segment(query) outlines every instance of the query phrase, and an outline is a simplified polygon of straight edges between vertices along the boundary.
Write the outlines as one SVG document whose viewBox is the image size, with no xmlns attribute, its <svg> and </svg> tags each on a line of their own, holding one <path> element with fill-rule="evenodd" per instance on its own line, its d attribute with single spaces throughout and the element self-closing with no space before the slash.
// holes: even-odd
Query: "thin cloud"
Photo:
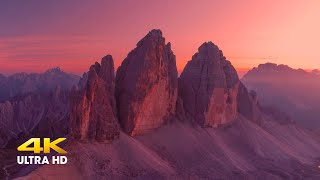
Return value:
<svg viewBox="0 0 320 180">
<path fill-rule="evenodd" d="M 22 37 L 8 37 L 1 40 L 0 45 L 0 62 L 17 61 L 28 61 L 37 62 L 35 61 L 43 62 L 49 59 L 66 60 L 77 59 L 83 57 L 89 57 L 93 54 L 99 54 L 100 49 L 96 47 L 102 44 L 102 40 L 97 38 L 86 36 L 57 37 L 37 36 L 24 36 Z"/>
<path fill-rule="evenodd" d="M 277 60 L 278 58 L 279 57 L 273 56 L 261 56 L 263 57 L 259 56 L 261 57 L 257 56 L 258 57 L 252 56 L 235 56 L 231 57 L 227 57 L 230 59 L 242 59 L 246 60 L 246 59 L 261 60 Z"/>
</svg>

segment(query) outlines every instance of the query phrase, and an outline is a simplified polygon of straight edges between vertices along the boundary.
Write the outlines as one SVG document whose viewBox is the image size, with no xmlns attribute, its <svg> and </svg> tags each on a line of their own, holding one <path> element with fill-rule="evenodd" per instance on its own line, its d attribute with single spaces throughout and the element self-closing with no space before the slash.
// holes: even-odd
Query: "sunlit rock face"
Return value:
<svg viewBox="0 0 320 180">
<path fill-rule="evenodd" d="M 176 59 L 171 49 L 170 43 L 166 43 L 161 31 L 159 30 L 152 30 L 141 40 L 137 43 L 137 47 L 130 52 L 117 71 L 116 82 L 116 95 L 119 120 L 125 132 L 131 135 L 135 135 L 144 133 L 159 127 L 164 124 L 175 111 L 177 96 L 177 76 Z"/>
<path fill-rule="evenodd" d="M 120 133 L 120 129 L 116 113 L 116 103 L 114 95 L 114 63 L 112 57 L 109 55 L 102 59 L 101 66 L 98 62 L 91 66 L 89 72 L 83 75 L 83 76 L 79 82 L 77 89 L 73 89 L 72 93 L 71 102 L 70 132 L 73 137 L 80 139 L 86 139 L 102 141 L 105 140 L 112 140 L 118 138 Z"/>
<path fill-rule="evenodd" d="M 187 64 L 182 73 L 179 79 L 179 96 L 182 101 L 185 118 L 194 120 L 202 126 L 205 127 L 214 127 L 231 122 L 237 117 L 237 98 L 240 82 L 236 71 L 229 61 L 224 57 L 222 52 L 216 45 L 211 42 L 205 42 L 198 49 L 198 51 Z M 178 112 L 179 117 L 183 117 Z M 182 103 L 178 101 L 178 105 Z"/>
</svg>

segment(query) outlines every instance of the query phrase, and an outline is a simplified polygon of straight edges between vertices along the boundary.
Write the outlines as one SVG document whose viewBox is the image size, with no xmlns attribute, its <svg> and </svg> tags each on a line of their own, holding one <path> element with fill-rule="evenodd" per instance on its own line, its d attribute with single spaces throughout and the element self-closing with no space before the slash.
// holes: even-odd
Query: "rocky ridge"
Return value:
<svg viewBox="0 0 320 180">
<path fill-rule="evenodd" d="M 73 89 L 71 93 L 72 95 L 71 99 L 70 134 L 74 137 L 80 139 L 88 139 L 101 141 L 102 140 L 112 140 L 118 138 L 120 133 L 116 109 L 116 103 L 114 93 L 115 84 L 114 81 L 114 63 L 111 55 L 108 55 L 101 59 L 101 65 L 97 62 L 91 66 L 89 72 L 84 75 L 79 82 L 77 89 Z"/>
<path fill-rule="evenodd" d="M 48 93 L 55 89 L 58 85 L 63 90 L 69 91 L 78 81 L 79 77 L 75 75 L 67 73 L 62 70 L 58 67 L 47 70 L 43 73 L 30 73 L 32 74 L 24 73 L 18 73 L 8 76 L 0 75 L 0 101 L 11 100 L 9 99 L 18 96 L 22 96 L 29 93 Z"/>
</svg>

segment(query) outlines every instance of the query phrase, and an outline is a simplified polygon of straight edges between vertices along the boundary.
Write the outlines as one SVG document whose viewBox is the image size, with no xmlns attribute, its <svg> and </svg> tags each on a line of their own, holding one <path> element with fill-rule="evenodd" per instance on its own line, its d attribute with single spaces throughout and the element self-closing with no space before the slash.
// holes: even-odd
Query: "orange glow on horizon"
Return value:
<svg viewBox="0 0 320 180">
<path fill-rule="evenodd" d="M 8 5 L 12 11 L 2 11 L 0 18 L 2 25 L 0 32 L 0 73 L 7 74 L 18 72 L 41 72 L 53 67 L 60 67 L 65 71 L 74 73 L 79 75 L 88 70 L 89 66 L 107 54 L 112 54 L 117 68 L 130 51 L 135 47 L 136 43 L 152 29 L 161 29 L 167 42 L 171 42 L 173 51 L 176 55 L 178 72 L 181 72 L 186 64 L 202 43 L 210 40 L 219 47 L 239 72 L 244 72 L 262 63 L 271 62 L 279 64 L 286 64 L 293 68 L 312 69 L 320 68 L 318 48 L 320 25 L 319 21 L 320 17 L 320 1 L 316 0 L 302 1 L 278 0 L 262 1 L 249 0 L 239 1 L 229 1 L 205 0 L 200 3 L 196 1 L 185 1 L 182 6 L 180 1 L 172 1 L 152 2 L 143 0 L 139 1 L 110 2 L 104 1 L 94 3 L 82 1 L 76 4 L 69 2 L 39 3 L 25 7 L 24 3 Z"/>
</svg>

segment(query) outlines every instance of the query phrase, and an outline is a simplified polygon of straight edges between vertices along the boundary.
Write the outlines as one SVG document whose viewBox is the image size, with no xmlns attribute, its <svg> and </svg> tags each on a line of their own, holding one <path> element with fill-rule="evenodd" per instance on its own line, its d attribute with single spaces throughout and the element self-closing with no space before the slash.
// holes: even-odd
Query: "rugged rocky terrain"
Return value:
<svg viewBox="0 0 320 180">
<path fill-rule="evenodd" d="M 120 129 L 116 109 L 116 103 L 114 93 L 115 86 L 114 79 L 114 63 L 111 56 L 109 54 L 101 60 L 101 64 L 97 63 L 91 66 L 89 72 L 82 77 L 77 88 L 72 90 L 71 104 L 70 129 L 70 133 L 73 137 L 81 139 L 102 140 L 111 140 L 119 137 Z"/>
<path fill-rule="evenodd" d="M 63 166 L 50 165 L 41 167 L 22 179 L 146 179 L 259 179 L 263 180 L 278 179 L 320 179 L 319 168 L 318 170 L 320 151 L 319 138 L 293 124 L 281 125 L 266 116 L 261 126 L 240 117 L 230 126 L 225 128 L 204 128 L 177 121 L 173 123 L 142 136 L 134 137 L 121 133 L 120 138 L 111 144 L 95 143 L 81 143 L 77 142 L 71 143 L 67 146 L 69 160 L 68 164 Z"/>
<path fill-rule="evenodd" d="M 130 52 L 119 68 L 114 83 L 114 70 L 112 56 L 107 56 L 101 60 L 101 64 L 97 63 L 91 66 L 89 72 L 85 73 L 71 93 L 70 104 L 70 139 L 64 148 L 68 151 L 68 163 L 64 165 L 45 165 L 38 168 L 34 166 L 23 167 L 18 170 L 15 164 L 4 165 L 0 174 L 4 177 L 24 179 L 268 179 L 319 179 L 320 149 L 320 139 L 318 135 L 304 129 L 293 123 L 291 118 L 275 108 L 265 107 L 260 106 L 258 92 L 248 90 L 244 84 L 240 82 L 237 74 L 230 61 L 226 60 L 221 50 L 211 42 L 204 43 L 199 48 L 197 52 L 188 63 L 178 80 L 175 58 L 170 44 L 166 42 L 160 30 L 152 30 L 138 43 L 136 48 Z M 6 157 L 6 153 L 1 152 L 0 157 Z M 6 125 L 16 121 L 11 119 Z M 121 126 L 119 130 L 118 120 Z"/>
<path fill-rule="evenodd" d="M 257 96 L 261 106 L 273 107 L 289 115 L 290 118 L 306 128 L 316 129 L 320 128 L 320 123 L 319 119 L 320 115 L 320 108 L 319 106 L 320 98 L 319 94 L 320 90 L 320 77 L 317 70 L 310 72 L 305 71 L 301 69 L 294 69 L 284 65 L 279 65 L 271 63 L 265 63 L 267 64 L 262 64 L 248 72 L 241 80 L 249 90 L 253 90 L 257 92 Z"/>
<path fill-rule="evenodd" d="M 0 75 L 0 179 L 20 171 L 24 167 L 16 164 L 17 146 L 21 144 L 32 137 L 49 137 L 54 139 L 58 137 L 63 137 L 67 135 L 68 130 L 70 99 L 70 88 L 75 85 L 79 78 L 77 76 L 70 74 L 64 72 L 58 68 L 54 68 L 41 74 L 34 73 L 30 74 L 24 73 L 19 73 L 8 77 Z M 7 166 L 10 170 L 6 170 Z"/>
<path fill-rule="evenodd" d="M 57 68 L 50 69 L 43 73 L 30 73 L 32 74 L 24 73 L 18 73 L 7 77 L 0 74 L 0 102 L 3 101 L 8 100 L 18 95 L 21 96 L 30 93 L 34 92 L 39 93 L 47 93 L 55 89 L 58 85 L 63 90 L 70 90 L 78 82 L 79 78 L 78 76 L 72 74 L 66 73 L 57 67 Z"/>
<path fill-rule="evenodd" d="M 0 147 L 12 147 L 15 149 L 16 145 L 24 141 L 33 136 L 40 137 L 64 137 L 67 133 L 67 126 L 64 125 L 68 122 L 69 116 L 69 93 L 64 91 L 57 87 L 54 91 L 48 94 L 31 94 L 25 95 L 21 97 L 15 97 L 14 99 L 0 103 Z"/>
<path fill-rule="evenodd" d="M 172 52 L 170 43 L 166 43 L 161 31 L 159 30 L 152 30 L 141 40 L 137 43 L 137 47 L 128 54 L 117 71 L 116 80 L 116 95 L 118 110 L 119 120 L 125 132 L 131 135 L 135 135 L 144 133 L 159 127 L 167 121 L 171 115 L 175 112 L 175 108 L 177 96 L 177 78 L 178 74 L 177 72 L 175 55 Z"/>
<path fill-rule="evenodd" d="M 15 147 L 16 143 L 25 140 L 33 135 L 51 137 L 63 136 L 67 134 L 68 127 L 64 125 L 68 122 L 69 116 L 69 92 L 71 87 L 75 85 L 79 78 L 78 76 L 66 73 L 59 68 L 53 68 L 41 74 L 35 73 L 30 74 L 24 73 L 18 73 L 7 77 L 0 74 L 0 147 Z"/>
</svg>

